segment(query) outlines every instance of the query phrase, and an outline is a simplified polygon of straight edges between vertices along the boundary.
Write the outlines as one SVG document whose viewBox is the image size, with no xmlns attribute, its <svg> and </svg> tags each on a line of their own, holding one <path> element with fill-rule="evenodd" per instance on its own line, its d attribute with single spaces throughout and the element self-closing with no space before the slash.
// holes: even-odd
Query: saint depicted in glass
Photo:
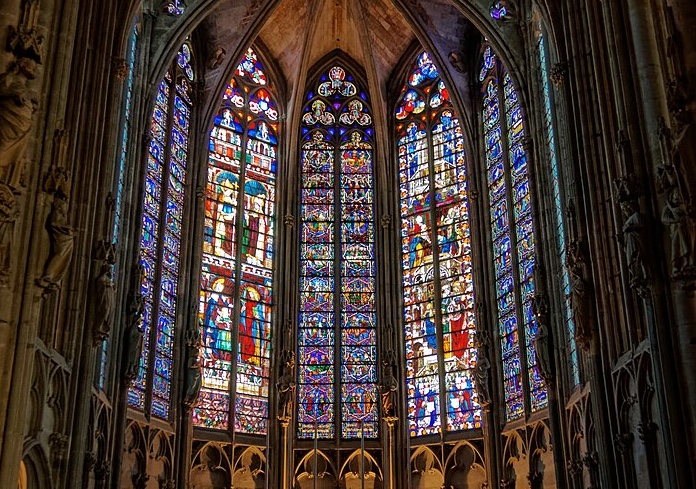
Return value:
<svg viewBox="0 0 696 489">
<path fill-rule="evenodd" d="M 474 370 L 478 356 L 474 345 L 475 313 L 466 160 L 464 137 L 446 87 L 428 54 L 424 52 L 419 56 L 404 88 L 396 108 L 400 185 L 402 256 L 408 414 L 409 432 L 412 437 L 481 427 L 481 412 L 474 384 Z"/>
<path fill-rule="evenodd" d="M 254 50 L 249 48 L 226 87 L 210 138 L 205 207 L 205 228 L 202 260 L 199 317 L 203 345 L 201 350 L 203 370 L 202 385 L 198 401 L 193 411 L 193 426 L 225 430 L 231 429 L 235 433 L 264 435 L 268 429 L 271 322 L 273 297 L 273 256 L 277 138 L 279 114 L 270 90 L 263 67 Z"/>
</svg>

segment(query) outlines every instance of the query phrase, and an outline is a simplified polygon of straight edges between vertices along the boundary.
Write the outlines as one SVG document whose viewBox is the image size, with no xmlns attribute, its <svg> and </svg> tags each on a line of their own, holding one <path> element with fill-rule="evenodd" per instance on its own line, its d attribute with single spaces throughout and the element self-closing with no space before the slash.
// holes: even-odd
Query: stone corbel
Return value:
<svg viewBox="0 0 696 489">
<path fill-rule="evenodd" d="M 121 82 L 125 81 L 128 75 L 128 67 L 126 59 L 121 57 L 113 57 L 112 60 L 112 71 L 118 81 Z"/>
<path fill-rule="evenodd" d="M 213 70 L 219 67 L 222 63 L 226 55 L 226 50 L 221 46 L 219 45 L 215 47 L 210 49 L 210 53 L 206 62 L 207 69 Z"/>
<path fill-rule="evenodd" d="M 44 190 L 51 195 L 61 195 L 67 198 L 70 194 L 70 186 L 71 172 L 66 168 L 67 144 L 68 135 L 65 129 L 56 129 L 54 133 L 53 142 L 53 146 L 52 163 L 47 173 L 44 184 Z"/>
<path fill-rule="evenodd" d="M 550 71 L 550 79 L 552 83 L 555 87 L 559 88 L 563 86 L 567 77 L 568 71 L 568 64 L 565 62 L 559 62 L 552 67 Z"/>
<path fill-rule="evenodd" d="M 69 437 L 63 433 L 53 432 L 48 436 L 48 441 L 51 453 L 51 459 L 52 467 L 56 470 L 62 470 L 67 459 L 67 454 L 69 442 Z"/>
<path fill-rule="evenodd" d="M 7 50 L 11 52 L 18 58 L 29 58 L 40 64 L 42 63 L 43 53 L 43 46 L 44 36 L 40 34 L 38 25 L 40 10 L 40 4 L 39 0 L 25 0 L 23 6 L 21 22 L 15 27 L 10 25 L 7 43 Z"/>
</svg>

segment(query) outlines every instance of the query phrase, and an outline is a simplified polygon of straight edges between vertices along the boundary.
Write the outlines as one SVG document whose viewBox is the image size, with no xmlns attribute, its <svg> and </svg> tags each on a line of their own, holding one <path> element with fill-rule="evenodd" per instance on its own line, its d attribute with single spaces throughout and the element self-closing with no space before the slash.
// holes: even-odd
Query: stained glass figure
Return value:
<svg viewBox="0 0 696 489">
<path fill-rule="evenodd" d="M 423 52 L 417 59 L 396 107 L 402 232 L 402 256 L 408 414 L 409 432 L 412 437 L 481 427 L 482 417 L 473 375 L 478 353 L 474 346 L 475 316 L 468 195 L 468 182 L 463 134 L 445 85 L 427 53 Z"/>
<path fill-rule="evenodd" d="M 563 307 L 564 323 L 566 327 L 568 350 L 573 385 L 579 385 L 580 379 L 577 345 L 575 339 L 575 325 L 573 321 L 570 302 L 571 292 L 569 273 L 566 266 L 567 256 L 567 251 L 565 235 L 565 222 L 561 192 L 559 168 L 556 147 L 556 140 L 553 119 L 551 95 L 547 57 L 548 48 L 543 33 L 543 26 L 539 25 L 538 47 L 541 83 L 544 99 L 544 118 L 546 134 L 546 141 L 551 171 L 551 178 L 556 226 L 557 240 L 556 246 L 561 266 L 561 277 L 563 289 Z"/>
<path fill-rule="evenodd" d="M 502 368 L 507 421 L 523 417 L 527 401 L 533 412 L 544 407 L 548 404 L 546 387 L 540 373 L 533 341 L 537 333 L 537 325 L 532 310 L 532 298 L 536 294 L 533 274 L 536 261 L 535 240 L 526 152 L 523 146 L 524 128 L 521 109 L 514 82 L 488 44 L 484 50 L 480 77 L 483 89 L 483 101 L 482 112 L 486 153 L 487 178 L 490 207 L 491 240 L 493 248 L 498 326 L 502 357 Z"/>
<path fill-rule="evenodd" d="M 147 407 L 152 415 L 164 419 L 169 418 L 173 367 L 173 350 L 177 305 L 177 298 L 183 216 L 189 129 L 192 71 L 186 70 L 190 65 L 191 54 L 189 44 L 184 44 L 178 53 L 176 61 L 159 84 L 152 115 L 150 130 L 152 138 L 149 145 L 144 186 L 140 259 L 145 271 L 140 282 L 143 299 L 142 329 L 144 333 L 142 352 L 137 376 L 128 391 L 128 402 L 130 406 L 143 410 Z M 146 407 L 146 399 L 149 392 L 150 404 Z"/>
<path fill-rule="evenodd" d="M 277 137 L 279 113 L 261 63 L 254 49 L 249 48 L 226 88 L 210 136 L 205 207 L 205 218 L 199 313 L 203 346 L 201 350 L 203 370 L 201 394 L 193 410 L 193 426 L 263 436 L 268 430 L 271 325 L 273 296 L 273 253 L 275 214 L 275 184 L 277 165 Z"/>
<path fill-rule="evenodd" d="M 324 74 L 309 93 L 302 117 L 300 259 L 300 298 L 298 370 L 298 437 L 307 439 L 315 437 L 326 439 L 360 437 L 360 423 L 364 422 L 365 438 L 374 438 L 378 436 L 377 397 L 376 278 L 372 122 L 367 97 L 359 91 L 352 76 L 338 65 Z"/>
</svg>

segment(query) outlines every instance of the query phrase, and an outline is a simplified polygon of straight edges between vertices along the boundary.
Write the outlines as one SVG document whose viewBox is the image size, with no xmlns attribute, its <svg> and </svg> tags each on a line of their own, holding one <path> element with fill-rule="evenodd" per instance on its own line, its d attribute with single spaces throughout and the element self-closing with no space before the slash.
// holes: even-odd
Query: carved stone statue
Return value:
<svg viewBox="0 0 696 489">
<path fill-rule="evenodd" d="M 398 383 L 393 373 L 395 364 L 396 363 L 395 356 L 392 350 L 388 350 L 385 354 L 382 362 L 384 370 L 383 371 L 383 381 L 380 387 L 381 395 L 381 401 L 383 417 L 388 418 L 386 417 L 394 418 L 396 413 L 395 400 L 398 387 Z"/>
<path fill-rule="evenodd" d="M 7 284 L 10 272 L 10 262 L 14 230 L 14 226 L 18 213 L 15 197 L 9 187 L 0 183 L 0 286 Z"/>
<path fill-rule="evenodd" d="M 491 402 L 491 398 L 489 386 L 489 371 L 491 366 L 486 349 L 480 349 L 478 354 L 477 363 L 474 374 L 479 403 L 483 407 L 488 406 Z"/>
<path fill-rule="evenodd" d="M 140 262 L 135 268 L 132 276 L 126 313 L 126 326 L 124 334 L 124 380 L 130 381 L 136 378 L 139 370 L 139 361 L 142 350 L 142 346 L 144 333 L 141 329 L 140 323 L 144 308 L 144 304 L 142 295 L 140 291 L 142 277 L 144 273 L 144 266 Z"/>
<path fill-rule="evenodd" d="M 278 411 L 277 418 L 282 421 L 287 422 L 292 418 L 292 403 L 296 386 L 294 374 L 294 370 L 295 360 L 294 353 L 288 350 L 284 350 L 281 355 L 281 374 L 278 379 L 276 386 L 278 393 Z"/>
<path fill-rule="evenodd" d="M 592 336 L 592 291 L 589 282 L 586 280 L 584 270 L 585 261 L 583 252 L 579 242 L 572 242 L 568 244 L 567 261 L 567 267 L 570 279 L 571 293 L 570 298 L 572 318 L 575 328 L 575 338 L 578 344 L 588 350 Z"/>
<path fill-rule="evenodd" d="M 0 181 L 15 189 L 19 187 L 22 171 L 21 161 L 26 147 L 33 121 L 33 117 L 38 107 L 38 101 L 35 95 L 28 87 L 28 82 L 34 78 L 36 63 L 28 58 L 21 58 L 14 62 L 8 71 L 0 75 Z"/>
<path fill-rule="evenodd" d="M 649 277 L 645 252 L 646 248 L 644 235 L 645 231 L 644 215 L 640 212 L 637 200 L 622 200 L 620 204 L 625 220 L 622 227 L 622 231 L 623 235 L 622 240 L 626 257 L 628 263 L 630 286 L 640 291 L 645 288 Z"/>
<path fill-rule="evenodd" d="M 551 349 L 548 324 L 548 301 L 544 295 L 536 295 L 533 299 L 532 304 L 532 308 L 537 324 L 537 332 L 533 341 L 536 353 L 537 363 L 542 377 L 548 385 L 552 385 L 554 380 L 551 357 Z"/>
<path fill-rule="evenodd" d="M 115 288 L 112 265 L 106 260 L 100 261 L 100 269 L 99 274 L 94 282 L 93 336 L 96 343 L 107 338 L 111 329 L 112 313 L 115 301 Z"/>
<path fill-rule="evenodd" d="M 188 366 L 186 374 L 186 392 L 184 398 L 183 403 L 188 409 L 192 409 L 197 401 L 202 385 L 202 368 L 199 355 L 199 349 L 201 345 L 200 333 L 200 329 L 189 330 L 189 338 L 187 342 L 187 346 Z"/>
<path fill-rule="evenodd" d="M 51 252 L 46 262 L 43 275 L 37 282 L 39 286 L 48 288 L 57 287 L 64 275 L 71 261 L 75 238 L 73 229 L 68 223 L 67 212 L 68 214 L 68 205 L 66 196 L 61 193 L 57 193 L 54 198 L 51 211 L 47 220 L 47 228 L 49 232 L 51 244 Z"/>
<path fill-rule="evenodd" d="M 689 214 L 678 187 L 674 187 L 669 193 L 664 207 L 662 213 L 661 220 L 669 229 L 671 244 L 671 271 L 673 276 L 678 276 L 694 266 L 694 247 L 696 243 L 694 235 L 693 223 Z"/>
</svg>

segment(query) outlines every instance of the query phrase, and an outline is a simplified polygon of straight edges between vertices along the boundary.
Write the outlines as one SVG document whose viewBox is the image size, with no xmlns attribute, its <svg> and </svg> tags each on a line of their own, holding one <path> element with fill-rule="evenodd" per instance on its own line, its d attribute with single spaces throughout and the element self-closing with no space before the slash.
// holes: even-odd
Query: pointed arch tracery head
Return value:
<svg viewBox="0 0 696 489">
<path fill-rule="evenodd" d="M 195 427 L 225 430 L 248 435 L 266 435 L 268 428 L 269 405 L 271 320 L 273 311 L 273 276 L 276 178 L 279 112 L 262 63 L 253 49 L 249 47 L 224 90 L 220 107 L 215 116 L 209 142 L 199 313 L 202 343 L 200 351 L 202 370 L 202 385 L 198 401 L 193 410 L 193 423 Z"/>
<path fill-rule="evenodd" d="M 421 52 L 411 70 L 397 103 L 395 111 L 400 182 L 402 256 L 407 392 L 409 432 L 412 437 L 478 428 L 482 422 L 474 378 L 477 356 L 474 340 L 476 324 L 468 194 L 469 183 L 464 139 L 461 127 L 444 82 L 428 54 Z"/>
</svg>

